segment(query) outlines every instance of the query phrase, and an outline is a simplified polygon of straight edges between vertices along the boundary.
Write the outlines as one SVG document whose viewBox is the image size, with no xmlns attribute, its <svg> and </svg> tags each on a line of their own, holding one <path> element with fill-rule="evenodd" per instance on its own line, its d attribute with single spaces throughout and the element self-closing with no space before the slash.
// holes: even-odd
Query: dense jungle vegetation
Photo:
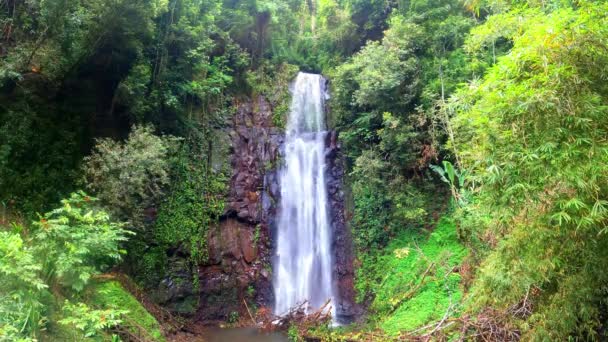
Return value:
<svg viewBox="0 0 608 342">
<path fill-rule="evenodd" d="M 346 170 L 347 211 L 355 247 L 357 300 L 367 313 L 355 324 L 337 329 L 315 328 L 306 333 L 324 340 L 456 339 L 467 340 L 606 340 L 608 331 L 608 1 L 549 0 L 0 0 L 0 341 L 64 341 L 129 339 L 130 333 L 149 341 L 164 341 L 170 334 L 140 295 L 159 282 L 171 266 L 164 251 L 177 248 L 187 249 L 192 266 L 206 259 L 206 232 L 222 213 L 230 174 L 225 131 L 238 101 L 262 94 L 272 103 L 275 125 L 283 126 L 288 103 L 285 84 L 300 70 L 325 74 L 330 81 L 329 124 L 339 133 Z M 295 340 L 301 339 L 296 328 L 288 334 Z"/>
</svg>

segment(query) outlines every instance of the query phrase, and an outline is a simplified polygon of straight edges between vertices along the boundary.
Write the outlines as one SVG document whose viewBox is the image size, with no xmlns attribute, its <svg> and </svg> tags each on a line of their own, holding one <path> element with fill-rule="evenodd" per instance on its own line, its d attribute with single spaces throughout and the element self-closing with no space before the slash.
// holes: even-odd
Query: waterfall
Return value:
<svg viewBox="0 0 608 342">
<path fill-rule="evenodd" d="M 324 100 L 326 95 L 325 88 L 325 79 L 320 75 L 304 73 L 299 73 L 293 85 L 291 107 L 286 129 L 286 137 L 284 149 L 284 164 L 280 172 L 280 181 L 281 197 L 279 209 L 276 255 L 274 265 L 275 313 L 280 315 L 307 299 L 311 309 L 319 309 L 327 300 L 332 299 L 332 315 L 334 311 L 334 294 L 332 282 L 331 227 L 329 220 L 328 198 L 325 177 L 326 168 L 325 125 Z"/>
</svg>

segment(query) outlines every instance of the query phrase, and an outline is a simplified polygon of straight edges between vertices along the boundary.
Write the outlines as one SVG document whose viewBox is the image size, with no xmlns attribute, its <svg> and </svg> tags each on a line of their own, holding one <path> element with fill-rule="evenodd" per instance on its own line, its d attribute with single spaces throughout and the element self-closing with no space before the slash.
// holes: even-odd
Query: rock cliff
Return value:
<svg viewBox="0 0 608 342">
<path fill-rule="evenodd" d="M 271 105 L 261 96 L 253 100 L 237 103 L 229 132 L 231 148 L 230 162 L 233 170 L 226 208 L 217 226 L 210 228 L 208 236 L 208 263 L 199 267 L 200 298 L 199 315 L 202 320 L 225 319 L 233 312 L 244 313 L 243 298 L 251 305 L 264 306 L 272 304 L 272 273 L 270 258 L 272 247 L 269 227 L 275 212 L 274 204 L 278 195 L 274 173 L 274 168 L 279 157 L 279 150 L 283 137 L 282 130 L 273 125 Z"/>
<path fill-rule="evenodd" d="M 277 171 L 281 163 L 281 150 L 284 140 L 284 130 L 273 123 L 272 106 L 263 96 L 236 103 L 236 110 L 229 123 L 227 130 L 220 135 L 229 137 L 229 142 L 217 142 L 231 145 L 227 156 L 232 170 L 225 210 L 217 225 L 209 228 L 207 239 L 208 257 L 206 262 L 198 267 L 199 282 L 198 292 L 191 282 L 191 272 L 179 250 L 175 251 L 171 257 L 171 268 L 168 276 L 161 283 L 164 305 L 174 311 L 181 312 L 196 311 L 197 318 L 205 321 L 224 320 L 236 312 L 242 317 L 247 314 L 243 299 L 250 305 L 272 307 L 274 301 L 272 285 L 272 260 L 274 235 L 276 230 L 277 205 L 280 201 L 279 181 Z M 333 235 L 332 247 L 334 254 L 334 281 L 339 298 L 336 304 L 338 316 L 348 320 L 355 314 L 353 282 L 354 275 L 352 241 L 344 213 L 344 194 L 342 185 L 343 171 L 342 159 L 336 132 L 327 133 L 326 144 L 328 194 Z"/>
</svg>

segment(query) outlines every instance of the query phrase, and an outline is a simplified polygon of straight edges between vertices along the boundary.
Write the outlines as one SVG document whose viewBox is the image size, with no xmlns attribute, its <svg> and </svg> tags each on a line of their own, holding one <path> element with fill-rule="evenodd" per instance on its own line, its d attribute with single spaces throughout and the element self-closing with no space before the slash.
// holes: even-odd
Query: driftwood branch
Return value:
<svg viewBox="0 0 608 342">
<path fill-rule="evenodd" d="M 435 266 L 435 262 L 431 262 L 423 274 L 418 284 L 412 288 L 407 292 L 392 306 L 391 313 L 395 311 L 402 303 L 409 299 L 416 294 L 417 291 L 425 284 L 426 284 L 425 280 L 427 276 L 434 267 Z"/>
<path fill-rule="evenodd" d="M 250 310 L 247 304 L 245 299 L 243 299 L 243 302 L 250 318 L 253 324 L 256 325 L 256 322 L 252 315 Z"/>
<path fill-rule="evenodd" d="M 327 300 L 323 306 L 312 312 L 308 312 L 309 306 L 307 300 L 291 308 L 285 314 L 279 315 L 275 315 L 270 312 L 271 311 L 266 309 L 258 311 L 258 318 L 260 322 L 259 326 L 262 331 L 274 331 L 287 330 L 291 326 L 297 326 L 299 330 L 304 331 L 311 327 L 329 323 L 331 320 L 331 309 L 330 300 Z"/>
</svg>

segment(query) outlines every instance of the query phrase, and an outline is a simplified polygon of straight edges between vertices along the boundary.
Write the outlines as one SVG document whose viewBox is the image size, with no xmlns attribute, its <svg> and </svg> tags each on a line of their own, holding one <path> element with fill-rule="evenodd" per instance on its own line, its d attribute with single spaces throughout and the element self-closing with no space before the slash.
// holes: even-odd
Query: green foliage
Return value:
<svg viewBox="0 0 608 342">
<path fill-rule="evenodd" d="M 345 131 L 359 131 L 357 138 L 367 143 L 375 143 L 375 131 L 382 125 L 384 112 L 388 112 L 402 122 L 418 121 L 424 130 L 429 130 L 428 134 L 437 134 L 432 126 L 425 126 L 424 121 L 430 118 L 418 117 L 420 109 L 432 112 L 435 99 L 444 98 L 471 74 L 471 70 L 466 66 L 461 47 L 465 36 L 473 24 L 472 20 L 466 16 L 462 8 L 455 6 L 448 1 L 422 1 L 403 8 L 397 8 L 388 21 L 389 29 L 385 31 L 381 43 L 375 42 L 369 43 L 347 63 L 336 68 L 335 76 L 333 100 L 341 105 L 337 108 L 337 125 Z"/>
<path fill-rule="evenodd" d="M 122 323 L 120 317 L 128 312 L 127 310 L 106 309 L 104 310 L 94 310 L 90 308 L 86 304 L 82 303 L 73 304 L 67 301 L 63 306 L 64 318 L 59 321 L 59 323 L 65 325 L 70 325 L 84 333 L 84 337 L 93 337 L 100 334 L 105 330 L 116 326 Z"/>
<path fill-rule="evenodd" d="M 450 218 L 444 217 L 439 221 L 431 235 L 411 230 L 402 232 L 392 240 L 386 248 L 381 251 L 367 254 L 362 258 L 362 266 L 357 270 L 356 285 L 360 301 L 366 296 L 372 296 L 373 300 L 370 306 L 373 318 L 385 332 L 393 336 L 403 331 L 412 330 L 434 320 L 440 320 L 447 310 L 452 316 L 460 304 L 462 293 L 460 286 L 460 275 L 454 271 L 459 266 L 467 252 L 458 239 L 454 223 Z"/>
<path fill-rule="evenodd" d="M 347 62 L 337 67 L 332 73 L 332 121 L 339 130 L 347 162 L 354 201 L 353 216 L 353 236 L 360 251 L 385 246 L 389 239 L 409 224 L 419 225 L 440 201 L 429 197 L 424 193 L 434 193 L 436 188 L 429 180 L 428 166 L 441 155 L 440 144 L 446 137 L 437 121 L 436 101 L 445 97 L 465 78 L 469 70 L 463 67 L 462 45 L 466 34 L 473 24 L 463 10 L 444 1 L 426 2 L 422 1 L 405 8 L 398 6 L 387 21 L 388 26 L 381 41 L 370 42 Z"/>
<path fill-rule="evenodd" d="M 75 126 L 78 120 L 73 118 L 59 118 L 54 112 L 54 106 L 41 105 L 39 97 L 30 96 L 27 103 L 22 99 L 0 100 L 0 200 L 6 203 L 10 209 L 21 211 L 32 217 L 37 211 L 49 209 L 49 204 L 60 200 L 61 196 L 72 190 L 72 185 L 78 176 L 76 170 L 79 162 L 78 153 L 78 142 L 81 136 L 82 129 Z"/>
<path fill-rule="evenodd" d="M 128 232 L 122 229 L 122 225 L 110 221 L 108 215 L 94 207 L 95 199 L 79 192 L 62 201 L 62 206 L 43 215 L 39 221 L 33 223 L 31 231 L 17 226 L 16 232 L 0 231 L 0 294 L 0 340 L 25 340 L 37 338 L 49 320 L 49 314 L 59 298 L 70 296 L 83 289 L 91 277 L 120 260 L 122 252 L 119 245 L 126 240 Z M 90 324 L 97 313 L 93 313 L 87 319 Z"/>
<path fill-rule="evenodd" d="M 256 292 L 254 287 L 250 285 L 251 286 L 248 286 L 246 291 L 247 295 L 249 298 L 253 298 L 255 294 L 255 292 Z"/>
<path fill-rule="evenodd" d="M 379 107 L 385 109 L 407 106 L 415 95 L 417 78 L 416 77 L 417 62 L 414 54 L 418 48 L 417 40 L 422 32 L 416 24 L 406 22 L 402 17 L 396 16 L 391 22 L 391 28 L 387 31 L 382 43 L 374 42 L 369 43 L 358 53 L 354 56 L 351 62 L 338 67 L 336 78 L 339 82 L 336 87 L 338 97 L 351 97 L 350 103 L 361 108 L 372 107 Z M 349 89 L 345 85 L 355 86 Z M 402 35 L 406 30 L 409 35 Z"/>
<path fill-rule="evenodd" d="M 449 185 L 451 190 L 453 199 L 457 201 L 461 200 L 458 190 L 459 189 L 464 187 L 465 182 L 467 174 L 465 170 L 460 170 L 456 169 L 452 163 L 448 161 L 444 160 L 442 163 L 443 167 L 436 165 L 430 165 L 430 167 L 434 172 L 440 176 L 441 180 Z"/>
<path fill-rule="evenodd" d="M 125 251 L 121 249 L 121 243 L 127 240 L 129 232 L 122 229 L 122 225 L 111 221 L 107 213 L 103 211 L 94 209 L 91 204 L 96 200 L 79 191 L 79 193 L 73 193 L 69 199 L 62 200 L 62 206 L 43 215 L 39 221 L 34 223 L 32 251 L 37 260 L 43 261 L 42 268 L 45 280 L 50 284 L 59 284 L 77 291 L 82 290 L 92 275 L 96 274 L 120 260 Z"/>
<path fill-rule="evenodd" d="M 375 325 L 392 335 L 460 312 L 459 276 L 448 270 L 462 261 L 464 250 L 455 236 L 464 239 L 480 269 L 473 283 L 467 314 L 497 312 L 506 326 L 517 328 L 525 340 L 603 339 L 608 294 L 605 267 L 608 225 L 606 120 L 607 10 L 605 2 L 466 0 L 462 4 L 449 0 L 383 1 L 344 0 L 294 1 L 149 0 L 31 1 L 0 2 L 0 185 L 1 219 L 34 216 L 74 190 L 82 175 L 107 211 L 139 231 L 136 240 L 129 242 L 130 258 L 127 264 L 145 284 L 156 285 L 169 267 L 167 251 L 182 247 L 190 253 L 190 267 L 206 260 L 207 229 L 221 216 L 229 172 L 217 164 L 229 144 L 219 136 L 229 122 L 230 102 L 243 96 L 265 96 L 271 104 L 274 125 L 283 127 L 289 107 L 288 84 L 297 70 L 321 71 L 330 76 L 332 90 L 330 126 L 338 130 L 346 163 L 352 230 L 361 266 L 357 272 L 358 299 L 369 304 Z M 111 295 L 97 304 L 79 304 L 76 298 L 90 278 L 118 261 L 127 232 L 94 205 L 86 195 L 78 192 L 30 227 L 17 226 L 0 234 L 0 340 L 39 340 L 41 330 L 62 319 L 73 332 L 57 340 L 83 339 L 74 326 L 91 335 L 118 321 L 102 322 L 106 302 L 128 301 L 116 285 L 103 285 Z M 446 196 L 443 181 L 456 201 L 457 227 L 444 219 L 428 237 L 417 229 L 443 208 Z M 170 136 L 157 137 L 149 124 L 163 132 L 186 138 L 180 146 Z M 532 312 L 516 316 L 510 314 L 523 303 L 530 304 Z M 68 318 L 57 310 L 66 297 Z M 97 137 L 124 138 L 130 127 L 135 127 L 124 142 Z"/>
<path fill-rule="evenodd" d="M 41 277 L 42 266 L 34 257 L 31 248 L 27 246 L 19 235 L 15 233 L 0 231 L 0 287 L 0 340 L 28 340 L 29 333 L 37 331 L 40 324 L 44 324 L 44 307 L 42 301 L 48 286 Z"/>
<path fill-rule="evenodd" d="M 431 199 L 425 192 L 433 186 L 426 189 L 423 185 L 399 176 L 391 175 L 388 171 L 390 164 L 383 160 L 373 151 L 367 150 L 357 160 L 354 168 L 350 176 L 352 180 L 352 195 L 354 199 L 353 230 L 355 243 L 359 250 L 363 252 L 384 246 L 393 236 L 410 224 L 417 225 L 424 222 L 428 214 L 427 210 L 432 208 Z"/>
<path fill-rule="evenodd" d="M 278 127 L 284 127 L 286 123 L 288 113 L 290 108 L 291 97 L 289 91 L 289 84 L 295 77 L 299 69 L 297 66 L 284 63 L 274 67 L 268 64 L 264 64 L 254 71 L 248 71 L 246 74 L 246 79 L 249 86 L 252 90 L 252 96 L 255 97 L 262 94 L 270 103 L 272 107 L 273 124 Z"/>
<path fill-rule="evenodd" d="M 256 247 L 260 241 L 261 233 L 261 227 L 258 223 L 255 228 L 253 237 L 252 242 L 252 247 Z"/>
<path fill-rule="evenodd" d="M 180 133 L 193 122 L 208 124 L 215 120 L 219 108 L 225 105 L 225 90 L 233 81 L 232 71 L 243 69 L 247 64 L 247 57 L 242 48 L 233 43 L 229 33 L 230 29 L 222 30 L 219 25 L 226 27 L 231 25 L 223 22 L 225 15 L 222 1 L 212 0 L 199 1 L 191 0 L 172 0 L 166 2 L 156 18 L 157 27 L 155 41 L 156 48 L 148 60 L 142 59 L 141 69 L 148 69 L 147 63 L 152 67 L 149 79 L 143 79 L 147 94 L 152 103 L 149 109 L 145 98 L 137 99 L 133 108 L 142 113 L 146 121 L 155 123 L 161 130 Z M 143 74 L 137 70 L 133 70 L 134 81 L 138 75 L 148 77 L 147 70 Z M 134 89 L 130 84 L 124 84 L 127 88 Z"/>
<path fill-rule="evenodd" d="M 170 157 L 175 141 L 173 137 L 161 137 L 154 135 L 152 127 L 148 126 L 134 126 L 128 138 L 124 143 L 115 141 L 111 139 L 102 139 L 98 141 L 92 154 L 85 158 L 84 172 L 88 188 L 98 196 L 104 205 L 118 217 L 125 220 L 130 220 L 131 225 L 139 230 L 143 230 L 143 210 L 158 203 L 165 187 L 169 184 Z"/>
<path fill-rule="evenodd" d="M 299 342 L 303 341 L 303 339 L 300 335 L 297 325 L 291 325 L 288 330 L 287 332 L 287 336 L 290 342 Z"/>
<path fill-rule="evenodd" d="M 100 46 L 104 39 L 120 37 L 121 33 L 127 32 L 132 35 L 143 34 L 149 25 L 138 25 L 137 14 L 141 14 L 147 1 L 97 1 L 83 3 L 79 2 L 37 1 L 19 1 L 12 3 L 12 8 L 3 8 L 0 19 L 7 29 L 3 34 L 3 38 L 11 42 L 0 74 L 5 82 L 22 77 L 26 73 L 32 71 L 42 71 L 53 80 L 59 79 L 73 68 L 75 64 L 91 55 L 91 49 Z M 117 13 L 128 12 L 133 15 L 132 21 L 127 21 Z"/>
<path fill-rule="evenodd" d="M 224 212 L 227 180 L 225 165 L 220 165 L 216 170 L 210 163 L 211 146 L 213 142 L 207 137 L 200 135 L 200 131 L 194 130 L 192 136 L 183 144 L 172 165 L 171 174 L 172 184 L 169 190 L 169 195 L 160 206 L 157 219 L 154 228 L 154 243 L 161 245 L 160 249 L 169 249 L 182 246 L 190 252 L 189 259 L 192 267 L 194 286 L 198 286 L 198 265 L 207 261 L 208 257 L 207 237 L 209 228 L 217 224 L 220 216 Z M 162 259 L 163 253 L 156 248 L 145 253 L 145 257 L 158 264 L 165 262 L 150 253 L 158 254 Z M 158 269 L 151 268 L 150 272 L 158 274 Z"/>
<path fill-rule="evenodd" d="M 120 1 L 103 0 L 82 2 L 29 0 L 5 2 L 0 13 L 2 28 L 2 53 L 0 65 L 0 155 L 0 199 L 14 202 L 14 207 L 32 218 L 37 211 L 42 211 L 74 190 L 80 177 L 79 164 L 83 155 L 89 150 L 92 137 L 111 126 L 115 107 L 111 104 L 114 85 L 123 77 L 135 56 L 142 53 L 143 46 L 149 38 L 153 27 L 148 10 L 156 0 Z"/>
<path fill-rule="evenodd" d="M 127 256 L 126 266 L 128 266 L 128 272 L 138 283 L 147 287 L 157 286 L 167 273 L 168 259 L 165 245 L 159 246 L 150 246 L 148 242 L 135 239 L 129 243 L 129 252 Z"/>
<path fill-rule="evenodd" d="M 539 340 L 601 339 L 598 331 L 604 320 L 607 278 L 603 261 L 607 256 L 606 224 L 608 212 L 606 208 L 607 186 L 604 175 L 608 152 L 605 140 L 608 115 L 605 100 L 608 95 L 605 79 L 608 56 L 604 45 L 608 35 L 608 8 L 605 3 L 581 3 L 578 9 L 565 8 L 548 13 L 536 9 L 516 10 L 494 17 L 476 31 L 468 43 L 473 47 L 502 32 L 514 47 L 491 68 L 483 79 L 461 90 L 452 102 L 456 110 L 457 142 L 463 166 L 470 170 L 476 204 L 465 209 L 467 230 L 486 244 L 489 251 L 481 266 L 471 297 L 477 310 L 489 306 L 505 311 L 510 307 L 519 305 L 527 297 L 535 309 L 529 316 L 511 318 L 522 332 L 522 339 Z M 505 23 L 526 22 L 505 32 L 499 30 Z"/>
<path fill-rule="evenodd" d="M 238 322 L 240 318 L 240 316 L 238 312 L 236 311 L 231 311 L 228 317 L 228 323 L 232 323 L 233 324 Z"/>
<path fill-rule="evenodd" d="M 170 195 L 160 208 L 158 217 L 155 227 L 155 233 L 156 241 L 168 246 L 176 246 L 182 243 L 189 245 L 192 261 L 196 264 L 207 261 L 207 232 L 209 227 L 217 222 L 224 209 L 224 198 L 227 180 L 223 171 L 210 170 L 211 166 L 207 165 L 203 155 L 197 154 L 191 144 L 183 146 L 173 171 L 173 184 Z"/>
<path fill-rule="evenodd" d="M 429 165 L 443 155 L 440 144 L 449 136 L 442 129 L 448 119 L 437 112 L 437 102 L 449 95 L 470 73 L 462 48 L 466 34 L 474 22 L 461 9 L 446 1 L 423 2 L 395 9 L 387 21 L 388 27 L 380 41 L 370 42 L 349 60 L 332 71 L 332 121 L 339 131 L 349 171 L 348 181 L 351 185 L 353 202 L 352 231 L 360 265 L 357 269 L 356 285 L 358 302 L 370 305 L 370 321 L 390 335 L 417 328 L 442 317 L 447 311 L 450 316 L 454 315 L 461 299 L 460 278 L 451 268 L 460 263 L 466 251 L 459 243 L 455 226 L 446 219 L 442 220 L 438 228 L 428 237 L 416 229 L 429 221 L 431 213 L 443 210 L 445 194 L 430 176 Z"/>
<path fill-rule="evenodd" d="M 321 71 L 328 71 L 332 68 L 341 64 L 346 58 L 350 56 L 364 44 L 365 40 L 361 33 L 364 28 L 353 21 L 353 16 L 347 4 L 334 0 L 319 0 L 317 9 L 315 39 L 313 40 L 316 44 L 312 50 L 318 59 L 318 64 Z"/>
</svg>

